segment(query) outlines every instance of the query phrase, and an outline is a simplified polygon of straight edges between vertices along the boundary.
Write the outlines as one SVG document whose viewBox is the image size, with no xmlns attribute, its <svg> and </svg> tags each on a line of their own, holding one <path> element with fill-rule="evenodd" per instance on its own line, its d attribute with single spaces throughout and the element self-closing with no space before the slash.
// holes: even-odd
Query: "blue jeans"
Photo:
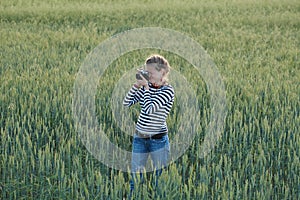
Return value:
<svg viewBox="0 0 300 200">
<path fill-rule="evenodd" d="M 162 168 L 166 167 L 168 163 L 170 148 L 169 140 L 168 135 L 163 136 L 161 139 L 151 139 L 141 138 L 135 135 L 134 135 L 132 151 L 132 159 L 131 164 L 132 178 L 133 178 L 130 182 L 130 187 L 131 193 L 134 188 L 134 183 L 135 175 L 136 173 L 140 173 L 140 177 L 142 178 L 142 172 L 144 172 L 148 170 L 154 171 L 155 169 L 156 177 L 156 181 L 155 185 L 157 186 L 158 180 L 157 182 L 158 177 L 162 172 Z M 146 165 L 149 155 L 151 156 L 151 161 L 150 168 L 145 166 Z"/>
</svg>

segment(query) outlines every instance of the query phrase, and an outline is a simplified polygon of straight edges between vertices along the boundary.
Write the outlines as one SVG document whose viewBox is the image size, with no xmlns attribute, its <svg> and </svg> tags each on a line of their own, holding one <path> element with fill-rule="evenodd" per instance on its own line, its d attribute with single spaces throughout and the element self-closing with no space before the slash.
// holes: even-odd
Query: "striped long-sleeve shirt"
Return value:
<svg viewBox="0 0 300 200">
<path fill-rule="evenodd" d="M 150 86 L 149 90 L 145 90 L 143 87 L 139 89 L 133 86 L 129 91 L 124 99 L 123 104 L 129 107 L 134 104 L 139 102 L 141 107 L 141 111 L 138 120 L 136 124 L 136 130 L 144 134 L 150 134 L 150 135 L 168 132 L 167 124 L 166 119 L 172 107 L 174 100 L 174 88 L 170 85 L 166 85 L 159 88 L 155 88 Z"/>
</svg>

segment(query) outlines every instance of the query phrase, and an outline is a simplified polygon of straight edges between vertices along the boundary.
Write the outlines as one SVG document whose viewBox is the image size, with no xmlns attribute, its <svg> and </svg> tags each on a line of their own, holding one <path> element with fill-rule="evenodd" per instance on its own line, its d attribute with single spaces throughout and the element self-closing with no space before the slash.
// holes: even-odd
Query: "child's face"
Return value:
<svg viewBox="0 0 300 200">
<path fill-rule="evenodd" d="M 155 64 L 149 64 L 151 65 L 146 65 L 146 71 L 150 72 L 149 73 L 149 82 L 153 84 L 161 84 L 162 79 L 164 75 L 164 70 L 162 69 L 159 71 L 156 69 Z"/>
</svg>

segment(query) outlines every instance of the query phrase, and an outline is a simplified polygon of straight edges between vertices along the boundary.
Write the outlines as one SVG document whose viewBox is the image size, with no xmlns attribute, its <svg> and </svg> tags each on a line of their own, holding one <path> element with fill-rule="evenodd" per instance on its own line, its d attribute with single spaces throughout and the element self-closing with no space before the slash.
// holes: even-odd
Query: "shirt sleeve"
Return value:
<svg viewBox="0 0 300 200">
<path fill-rule="evenodd" d="M 144 113 L 147 114 L 151 114 L 158 111 L 162 111 L 165 110 L 167 104 L 174 101 L 174 92 L 173 88 L 169 87 L 165 88 L 167 89 L 164 89 L 154 98 L 151 97 L 150 91 L 146 90 L 144 96 L 144 102 L 145 102 L 142 108 Z"/>
<path fill-rule="evenodd" d="M 138 102 L 139 102 L 141 96 L 140 92 L 141 93 L 139 89 L 134 86 L 132 86 L 132 87 L 126 95 L 123 101 L 123 105 L 129 107 Z"/>
</svg>

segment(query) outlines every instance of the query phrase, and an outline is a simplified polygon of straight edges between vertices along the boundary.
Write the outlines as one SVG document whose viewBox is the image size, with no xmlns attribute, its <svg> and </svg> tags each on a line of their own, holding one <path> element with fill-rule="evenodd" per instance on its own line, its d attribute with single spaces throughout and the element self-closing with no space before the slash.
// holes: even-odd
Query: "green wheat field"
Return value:
<svg viewBox="0 0 300 200">
<path fill-rule="evenodd" d="M 112 142 L 124 149 L 130 151 L 132 138 L 129 133 L 123 133 L 114 120 L 110 103 L 111 95 L 117 80 L 134 67 L 143 63 L 146 57 L 153 53 L 160 53 L 168 59 L 172 67 L 184 75 L 197 94 L 197 101 L 202 109 L 197 113 L 189 113 L 201 117 L 201 125 L 193 142 L 182 156 L 167 167 L 159 180 L 159 188 L 155 189 L 151 186 L 153 177 L 152 173 L 145 174 L 145 182 L 139 185 L 134 194 L 135 199 L 300 199 L 300 193 L 300 14 L 300 0 L 216 0 L 212 1 L 206 0 L 193 1 L 183 0 L 166 1 L 152 0 L 104 0 L 100 2 L 93 0 L 88 1 L 80 0 L 0 0 L 0 149 L 0 199 L 128 199 L 130 173 L 108 168 L 92 155 L 81 141 L 75 126 L 72 111 L 74 82 L 81 65 L 90 52 L 102 42 L 119 33 L 136 28 L 149 27 L 158 27 L 170 29 L 180 32 L 198 42 L 206 51 L 214 62 L 225 85 L 227 112 L 221 136 L 209 154 L 202 159 L 198 154 L 205 135 L 210 113 L 210 95 L 200 74 L 183 58 L 170 52 L 154 49 L 142 49 L 126 53 L 112 63 L 99 82 L 95 97 L 97 118 L 104 123 L 105 132 Z M 186 130 L 177 130 L 177 112 L 181 103 L 176 101 L 168 119 L 171 143 L 173 135 Z M 136 117 L 137 107 L 132 109 L 132 117 Z"/>
</svg>

